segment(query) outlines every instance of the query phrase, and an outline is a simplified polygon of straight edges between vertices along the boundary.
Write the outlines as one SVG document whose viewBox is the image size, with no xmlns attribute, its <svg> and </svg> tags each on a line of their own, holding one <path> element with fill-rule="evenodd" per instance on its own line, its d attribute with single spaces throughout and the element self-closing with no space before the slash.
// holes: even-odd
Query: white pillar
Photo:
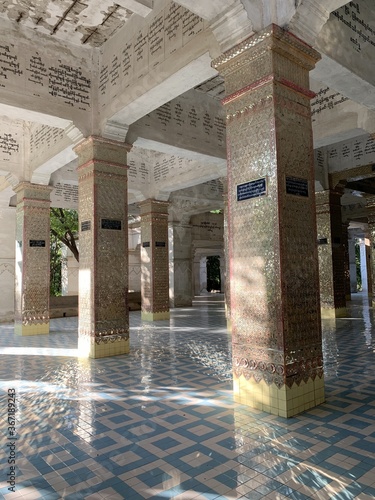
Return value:
<svg viewBox="0 0 375 500">
<path fill-rule="evenodd" d="M 204 294 L 207 293 L 207 257 L 205 256 L 200 258 L 200 265 L 199 284 L 200 284 L 199 289 L 200 294 Z"/>
<path fill-rule="evenodd" d="M 0 309 L 0 322 L 6 322 L 14 320 L 15 271 L 15 243 L 16 221 L 16 212 L 15 208 L 3 207 L 5 208 L 0 208 L 0 223 L 1 227 L 0 238 L 0 288 L 1 292 Z"/>
<path fill-rule="evenodd" d="M 191 237 L 192 229 L 190 225 L 177 222 L 169 223 L 169 285 L 170 307 L 188 307 L 192 305 L 192 242 Z"/>
<path fill-rule="evenodd" d="M 348 240 L 349 250 L 349 261 L 350 283 L 350 289 L 351 293 L 356 293 L 357 291 L 357 277 L 356 260 L 356 256 L 355 249 L 356 239 L 352 237 L 351 236 Z"/>
<path fill-rule="evenodd" d="M 360 263 L 361 275 L 362 287 L 362 291 L 368 293 L 368 283 L 367 262 L 367 256 L 365 240 L 366 239 L 362 238 L 359 240 L 360 248 Z"/>
<path fill-rule="evenodd" d="M 64 245 L 62 247 L 62 257 L 63 255 L 62 264 L 61 274 L 62 290 L 62 295 L 65 296 L 78 295 L 79 285 L 78 286 L 79 268 L 79 262 L 75 258 L 70 250 Z"/>
</svg>

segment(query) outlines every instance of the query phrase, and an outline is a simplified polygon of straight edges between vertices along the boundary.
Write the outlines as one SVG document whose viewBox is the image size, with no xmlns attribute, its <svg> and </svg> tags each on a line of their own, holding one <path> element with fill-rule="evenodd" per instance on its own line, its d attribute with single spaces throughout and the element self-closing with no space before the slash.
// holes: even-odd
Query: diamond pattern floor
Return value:
<svg viewBox="0 0 375 500">
<path fill-rule="evenodd" d="M 139 312 L 131 312 L 131 355 L 96 360 L 82 360 L 77 357 L 77 317 L 51 320 L 51 332 L 49 336 L 15 337 L 12 324 L 0 324 L 1 451 L 0 499 L 120 499 L 229 500 L 240 499 L 371 499 L 375 497 L 375 338 L 374 312 L 360 296 L 352 301 L 348 318 L 323 322 L 327 403 L 297 417 L 286 420 L 244 407 L 233 402 L 231 391 L 231 348 L 222 302 L 206 300 L 195 303 L 194 309 L 173 309 L 170 322 L 142 323 Z M 17 402 L 16 481 L 15 493 L 8 490 L 7 474 L 10 470 L 7 427 L 7 390 L 15 388 Z"/>
</svg>

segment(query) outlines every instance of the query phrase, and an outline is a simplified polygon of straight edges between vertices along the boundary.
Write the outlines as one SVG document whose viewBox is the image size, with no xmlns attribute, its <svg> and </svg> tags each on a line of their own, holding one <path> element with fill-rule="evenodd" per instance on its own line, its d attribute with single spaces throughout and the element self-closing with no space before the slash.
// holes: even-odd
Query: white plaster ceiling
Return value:
<svg viewBox="0 0 375 500">
<path fill-rule="evenodd" d="M 17 24 L 71 43 L 86 44 L 93 46 L 100 46 L 134 15 L 147 16 L 152 9 L 153 0 L 0 0 L 0 17 Z"/>
</svg>

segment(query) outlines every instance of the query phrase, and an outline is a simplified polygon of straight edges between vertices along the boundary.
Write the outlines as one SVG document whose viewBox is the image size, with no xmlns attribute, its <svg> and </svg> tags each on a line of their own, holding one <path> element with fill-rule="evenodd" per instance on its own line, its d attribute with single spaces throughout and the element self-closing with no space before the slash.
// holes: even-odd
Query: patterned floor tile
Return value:
<svg viewBox="0 0 375 500">
<path fill-rule="evenodd" d="M 236 404 L 232 400 L 231 361 L 231 338 L 227 332 L 223 303 L 198 301 L 191 309 L 172 309 L 170 322 L 142 323 L 139 312 L 131 312 L 131 354 L 97 360 L 84 360 L 77 357 L 77 318 L 52 319 L 49 336 L 15 337 L 12 324 L 0 324 L 0 407 L 2 422 L 6 413 L 7 390 L 15 387 L 17 400 L 16 489 L 10 493 L 6 475 L 9 468 L 6 454 L 1 454 L 0 498 L 11 499 L 133 500 L 144 499 L 202 500 L 267 499 L 367 500 L 375 497 L 375 314 L 367 299 L 359 295 L 351 303 L 348 318 L 322 322 L 326 385 L 326 402 L 319 407 L 287 420 Z M 3 426 L 0 435 L 6 436 L 7 428 Z"/>
</svg>

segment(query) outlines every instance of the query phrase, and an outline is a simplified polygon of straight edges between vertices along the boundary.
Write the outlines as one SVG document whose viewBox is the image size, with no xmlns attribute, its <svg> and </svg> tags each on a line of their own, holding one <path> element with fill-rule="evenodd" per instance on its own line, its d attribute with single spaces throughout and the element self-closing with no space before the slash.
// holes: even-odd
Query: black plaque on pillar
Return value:
<svg viewBox="0 0 375 500">
<path fill-rule="evenodd" d="M 91 221 L 82 221 L 81 224 L 81 230 L 82 232 L 85 231 L 91 230 Z"/>
<path fill-rule="evenodd" d="M 29 240 L 29 245 L 30 247 L 39 248 L 43 248 L 47 245 L 46 244 L 45 240 Z"/>
<path fill-rule="evenodd" d="M 146 248 L 150 247 L 150 242 L 143 242 L 142 245 L 143 248 Z"/>
<path fill-rule="evenodd" d="M 296 177 L 288 177 L 287 175 L 286 180 L 286 193 L 292 195 L 304 197 L 308 197 L 309 196 L 308 187 L 308 183 L 307 179 L 304 179 Z"/>
<path fill-rule="evenodd" d="M 267 195 L 267 187 L 266 178 L 262 178 L 255 180 L 251 181 L 241 184 L 237 185 L 237 201 L 242 201 Z"/>
<path fill-rule="evenodd" d="M 321 238 L 319 239 L 318 240 L 318 245 L 327 245 L 328 243 L 328 242 L 327 238 Z"/>
<path fill-rule="evenodd" d="M 117 230 L 122 230 L 122 222 L 121 220 L 107 219 L 102 219 L 101 222 L 101 227 L 102 229 Z"/>
<path fill-rule="evenodd" d="M 160 242 L 156 241 L 155 244 L 156 247 L 166 247 L 166 243 L 164 242 Z"/>
</svg>

